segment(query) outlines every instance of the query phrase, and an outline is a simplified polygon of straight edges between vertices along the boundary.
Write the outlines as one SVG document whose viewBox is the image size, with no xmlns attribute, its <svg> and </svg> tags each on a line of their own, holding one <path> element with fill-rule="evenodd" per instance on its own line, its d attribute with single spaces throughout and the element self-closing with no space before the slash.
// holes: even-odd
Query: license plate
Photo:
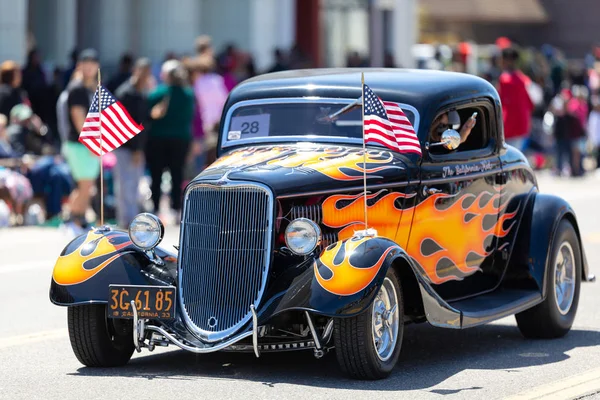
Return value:
<svg viewBox="0 0 600 400">
<path fill-rule="evenodd" d="M 175 318 L 175 287 L 169 286 L 145 286 L 109 285 L 108 318 L 133 319 L 133 313 L 131 301 L 133 301 L 138 314 L 138 318 L 167 320 Z"/>
</svg>

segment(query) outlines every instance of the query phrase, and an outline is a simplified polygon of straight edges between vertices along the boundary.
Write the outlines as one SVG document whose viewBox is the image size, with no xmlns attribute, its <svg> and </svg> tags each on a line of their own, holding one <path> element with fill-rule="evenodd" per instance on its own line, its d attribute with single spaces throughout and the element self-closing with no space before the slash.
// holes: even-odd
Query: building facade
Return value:
<svg viewBox="0 0 600 400">
<path fill-rule="evenodd" d="M 405 65 L 410 65 L 410 47 L 416 37 L 415 18 L 409 14 L 415 10 L 415 0 L 123 0 L 0 0 L 0 60 L 11 59 L 24 62 L 28 49 L 36 47 L 49 67 L 69 65 L 69 53 L 75 48 L 93 47 L 99 51 L 103 66 L 114 68 L 122 54 L 129 52 L 136 56 L 146 56 L 159 63 L 170 50 L 179 55 L 192 54 L 194 39 L 202 33 L 212 37 L 214 47 L 218 50 L 231 43 L 242 50 L 252 54 L 258 71 L 268 68 L 273 62 L 274 48 L 290 49 L 295 45 L 312 59 L 312 66 L 345 66 L 347 52 L 356 51 L 376 62 L 383 60 L 383 52 L 390 52 Z"/>
<path fill-rule="evenodd" d="M 420 12 L 423 27 L 420 32 L 420 42 L 448 42 L 471 41 L 482 44 L 493 43 L 499 37 L 504 36 L 523 46 L 540 46 L 546 43 L 560 48 L 569 59 L 582 59 L 599 40 L 600 0 L 423 0 L 419 0 Z M 446 6 L 452 3 L 452 7 Z"/>
</svg>

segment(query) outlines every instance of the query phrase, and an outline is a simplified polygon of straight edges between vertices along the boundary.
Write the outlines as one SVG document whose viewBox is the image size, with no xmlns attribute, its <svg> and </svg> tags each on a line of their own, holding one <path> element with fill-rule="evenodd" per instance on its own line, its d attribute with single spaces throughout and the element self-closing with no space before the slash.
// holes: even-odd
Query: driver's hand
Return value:
<svg viewBox="0 0 600 400">
<path fill-rule="evenodd" d="M 462 126 L 461 131 L 460 129 L 461 142 L 463 142 L 467 139 L 476 123 L 476 119 L 472 118 L 469 118 L 466 123 Z"/>
</svg>

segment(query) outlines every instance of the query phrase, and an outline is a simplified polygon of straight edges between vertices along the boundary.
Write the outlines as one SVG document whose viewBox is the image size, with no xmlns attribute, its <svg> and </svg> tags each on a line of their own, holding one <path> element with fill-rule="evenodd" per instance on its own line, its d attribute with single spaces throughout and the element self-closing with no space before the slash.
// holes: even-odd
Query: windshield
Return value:
<svg viewBox="0 0 600 400">
<path fill-rule="evenodd" d="M 266 103 L 241 105 L 230 110 L 224 129 L 223 147 L 244 143 L 254 143 L 289 140 L 312 140 L 327 139 L 343 142 L 362 142 L 362 118 L 360 105 L 351 108 L 337 115 L 333 119 L 327 118 L 352 103 L 352 101 L 343 102 L 334 100 L 330 102 L 316 101 Z M 406 115 L 416 129 L 416 111 L 411 106 L 401 105 Z"/>
</svg>

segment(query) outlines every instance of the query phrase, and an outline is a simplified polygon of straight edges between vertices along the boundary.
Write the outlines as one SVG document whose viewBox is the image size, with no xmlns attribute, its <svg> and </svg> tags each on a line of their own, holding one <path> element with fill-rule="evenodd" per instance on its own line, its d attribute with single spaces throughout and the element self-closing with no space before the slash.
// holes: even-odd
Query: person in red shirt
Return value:
<svg viewBox="0 0 600 400">
<path fill-rule="evenodd" d="M 530 132 L 531 126 L 531 117 L 534 109 L 534 105 L 529 95 L 527 88 L 530 82 L 529 78 L 517 68 L 517 62 L 519 58 L 519 54 L 517 50 L 513 48 L 505 48 L 502 52 L 502 62 L 504 70 L 499 78 L 498 85 L 498 91 L 502 105 L 502 109 L 504 126 L 504 134 L 507 144 L 512 145 L 521 151 Z"/>
</svg>

